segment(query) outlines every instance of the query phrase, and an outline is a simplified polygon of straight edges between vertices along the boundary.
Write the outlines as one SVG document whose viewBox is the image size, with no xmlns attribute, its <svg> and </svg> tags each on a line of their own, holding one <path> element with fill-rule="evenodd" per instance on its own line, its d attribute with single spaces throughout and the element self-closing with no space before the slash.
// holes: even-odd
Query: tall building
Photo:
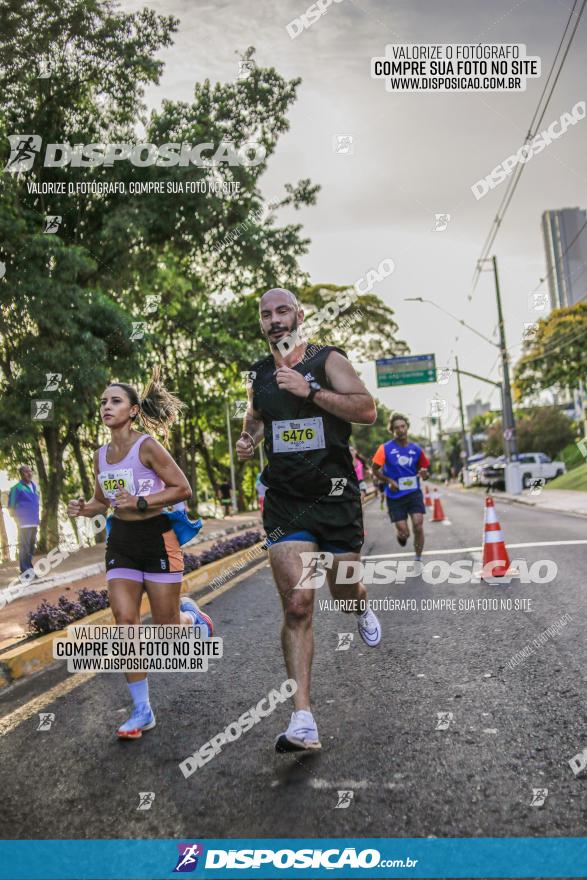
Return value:
<svg viewBox="0 0 587 880">
<path fill-rule="evenodd" d="M 478 399 L 474 399 L 476 400 L 471 404 L 466 405 L 467 422 L 469 425 L 473 418 L 477 416 L 482 415 L 490 411 L 491 407 L 489 403 L 485 403 Z"/>
<path fill-rule="evenodd" d="M 542 226 L 546 256 L 547 274 L 551 305 L 552 309 L 571 306 L 587 297 L 587 212 L 579 208 L 565 208 L 565 209 L 545 211 L 542 216 Z"/>
</svg>

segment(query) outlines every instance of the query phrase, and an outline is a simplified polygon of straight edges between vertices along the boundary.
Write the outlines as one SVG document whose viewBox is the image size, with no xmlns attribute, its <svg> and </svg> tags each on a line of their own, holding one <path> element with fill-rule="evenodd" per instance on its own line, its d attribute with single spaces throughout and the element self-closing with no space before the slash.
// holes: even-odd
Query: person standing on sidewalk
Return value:
<svg viewBox="0 0 587 880">
<path fill-rule="evenodd" d="M 139 625 L 143 588 L 148 596 L 154 624 L 192 624 L 200 626 L 208 636 L 213 635 L 213 623 L 191 598 L 180 596 L 184 562 L 179 542 L 165 509 L 191 497 L 192 491 L 187 479 L 168 451 L 149 434 L 136 431 L 134 425 L 138 418 L 144 428 L 160 431 L 167 439 L 169 427 L 175 420 L 183 405 L 179 399 L 167 391 L 160 381 L 158 370 L 154 370 L 150 381 L 141 396 L 131 385 L 115 382 L 108 385 L 101 397 L 100 412 L 103 423 L 111 432 L 110 442 L 100 447 L 94 454 L 95 488 L 92 500 L 79 499 L 68 502 L 69 516 L 93 517 L 105 513 L 110 505 L 114 510 L 106 546 L 106 572 L 111 610 L 118 625 Z M 118 738 L 136 739 L 155 726 L 155 717 L 150 704 L 147 673 L 134 672 L 125 674 L 135 709 L 128 720 L 118 728 Z"/>
<path fill-rule="evenodd" d="M 268 537 L 270 563 L 283 608 L 282 646 L 288 677 L 297 683 L 292 716 L 287 730 L 278 737 L 275 747 L 278 752 L 319 749 L 321 745 L 310 703 L 310 682 L 314 645 L 312 625 L 315 589 L 308 576 L 313 577 L 312 561 L 329 559 L 325 574 L 332 596 L 356 614 L 359 635 L 370 648 L 378 645 L 382 636 L 379 621 L 368 605 L 366 589 L 361 582 L 337 584 L 338 565 L 359 559 L 364 536 L 360 491 L 349 446 L 351 422 L 373 424 L 376 419 L 376 404 L 341 349 L 299 341 L 290 346 L 305 315 L 294 294 L 280 287 L 266 292 L 259 302 L 260 329 L 270 347 L 270 354 L 250 367 L 254 379 L 247 389 L 249 401 L 242 432 L 235 446 L 240 461 L 253 459 L 255 447 L 263 441 L 268 464 L 263 473 L 263 481 L 267 487 L 262 520 Z"/>
<path fill-rule="evenodd" d="M 18 533 L 19 567 L 21 574 L 33 567 L 32 559 L 35 549 L 37 531 L 39 524 L 39 514 L 40 498 L 37 485 L 33 481 L 33 471 L 27 464 L 19 467 L 20 481 L 9 490 L 8 509 L 17 523 Z"/>
<path fill-rule="evenodd" d="M 218 495 L 223 513 L 222 514 L 224 519 L 232 513 L 231 506 L 231 484 L 225 481 L 220 484 L 218 488 Z"/>
</svg>

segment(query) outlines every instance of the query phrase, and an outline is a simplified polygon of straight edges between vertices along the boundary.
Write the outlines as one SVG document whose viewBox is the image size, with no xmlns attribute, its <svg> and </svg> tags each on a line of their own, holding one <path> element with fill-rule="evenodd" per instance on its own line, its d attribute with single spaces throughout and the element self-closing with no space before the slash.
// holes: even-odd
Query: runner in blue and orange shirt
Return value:
<svg viewBox="0 0 587 880">
<path fill-rule="evenodd" d="M 395 524 L 397 539 L 401 546 L 405 546 L 410 535 L 407 516 L 411 517 L 413 527 L 415 556 L 416 561 L 420 561 L 424 544 L 423 522 L 426 509 L 419 479 L 428 479 L 429 460 L 419 445 L 409 441 L 408 434 L 410 424 L 408 418 L 402 414 L 396 412 L 391 415 L 388 427 L 394 438 L 379 446 L 373 458 L 373 472 L 375 477 L 386 484 L 385 492 L 390 519 Z"/>
</svg>

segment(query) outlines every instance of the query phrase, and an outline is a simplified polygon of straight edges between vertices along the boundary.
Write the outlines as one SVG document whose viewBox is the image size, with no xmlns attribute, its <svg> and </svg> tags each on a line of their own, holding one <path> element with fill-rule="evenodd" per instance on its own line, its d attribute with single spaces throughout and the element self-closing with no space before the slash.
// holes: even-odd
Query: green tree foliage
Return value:
<svg viewBox="0 0 587 880">
<path fill-rule="evenodd" d="M 557 458 L 565 447 L 575 439 L 576 431 L 574 424 L 563 412 L 556 407 L 536 407 L 517 420 L 517 432 L 519 452 L 543 452 L 553 458 Z"/>
<path fill-rule="evenodd" d="M 286 184 L 266 201 L 258 186 L 281 135 L 288 130 L 288 117 L 300 80 L 286 80 L 273 69 L 256 66 L 253 48 L 244 53 L 251 69 L 248 77 L 221 84 L 196 83 L 192 102 L 163 101 L 161 108 L 147 116 L 143 89 L 158 83 L 164 66 L 157 55 L 171 44 L 178 20 L 144 9 L 128 14 L 107 0 L 51 0 L 40 7 L 31 0 L 7 0 L 0 11 L 4 39 L 0 47 L 0 163 L 8 161 L 10 134 L 36 133 L 42 136 L 42 154 L 47 143 L 151 143 L 228 144 L 263 158 L 258 164 L 148 165 L 139 168 L 126 160 L 107 165 L 44 167 L 38 157 L 31 171 L 3 175 L 0 203 L 0 259 L 7 269 L 0 281 L 0 431 L 0 464 L 9 468 L 26 459 L 35 463 L 43 495 L 43 538 L 49 545 L 58 541 L 58 506 L 65 487 L 90 494 L 92 451 L 108 439 L 96 411 L 101 390 L 111 378 L 142 385 L 154 363 L 162 364 L 164 380 L 188 405 L 171 437 L 171 449 L 197 493 L 200 481 L 214 488 L 228 476 L 226 405 L 235 435 L 240 428 L 235 406 L 245 395 L 241 374 L 268 349 L 258 331 L 258 296 L 270 286 L 286 286 L 296 291 L 310 313 L 346 288 L 329 285 L 312 286 L 298 263 L 310 245 L 299 223 L 278 224 L 279 211 L 313 205 L 319 189 L 307 179 Z M 404 351 L 392 313 L 373 292 L 358 298 L 349 325 L 324 326 L 324 340 L 341 346 L 360 361 Z M 30 418 L 31 401 L 41 398 L 54 400 L 54 421 L 43 424 Z M 123 183 L 126 190 L 109 194 L 69 192 L 68 184 Z M 179 184 L 234 185 L 230 192 L 175 192 Z M 252 497 L 251 469 L 257 465 L 237 464 L 237 480 Z M 134 195 L 129 184 L 163 184 L 163 194 Z M 62 374 L 60 391 L 44 391 L 47 373 Z M 30 184 L 65 184 L 65 192 L 37 193 Z M 48 215 L 63 218 L 55 235 L 42 231 Z M 131 338 L 135 323 L 143 325 L 141 338 Z"/>
<path fill-rule="evenodd" d="M 312 336 L 312 341 L 327 344 L 337 345 L 343 348 L 351 359 L 358 361 L 372 361 L 378 358 L 398 356 L 409 352 L 407 344 L 397 339 L 398 326 L 394 319 L 394 311 L 384 304 L 378 295 L 369 293 L 356 296 L 352 305 L 340 313 L 339 318 L 333 321 L 325 320 L 317 333 Z M 352 288 L 328 284 L 316 285 L 304 287 L 297 291 L 298 297 L 304 309 L 305 318 L 311 318 L 318 312 L 322 311 L 328 303 L 336 303 L 338 297 Z"/>
<path fill-rule="evenodd" d="M 534 332 L 524 343 L 523 353 L 515 368 L 515 381 L 514 388 L 517 400 L 536 392 L 553 387 L 571 389 L 577 388 L 580 382 L 587 382 L 587 303 L 582 302 L 568 308 L 553 310 L 548 317 L 539 321 Z"/>
<path fill-rule="evenodd" d="M 543 452 L 553 458 L 558 457 L 564 448 L 573 441 L 576 435 L 576 430 L 572 421 L 557 407 L 537 407 L 515 412 L 518 447 L 519 453 L 532 452 Z M 498 456 L 503 454 L 504 450 L 502 424 L 501 419 L 494 419 L 493 423 L 486 426 L 487 439 L 483 445 L 483 451 L 488 455 Z"/>
<path fill-rule="evenodd" d="M 353 425 L 352 429 L 351 444 L 354 445 L 360 455 L 371 465 L 371 460 L 377 449 L 382 444 L 392 438 L 387 429 L 388 422 L 391 411 L 385 406 L 377 401 L 377 421 L 372 425 Z"/>
</svg>

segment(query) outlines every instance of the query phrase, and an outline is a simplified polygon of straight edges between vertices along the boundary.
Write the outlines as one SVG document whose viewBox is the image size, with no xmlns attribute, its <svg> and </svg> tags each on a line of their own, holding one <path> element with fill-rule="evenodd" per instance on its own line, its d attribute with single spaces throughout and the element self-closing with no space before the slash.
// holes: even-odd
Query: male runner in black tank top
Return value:
<svg viewBox="0 0 587 880">
<path fill-rule="evenodd" d="M 276 741 L 277 752 L 320 748 L 317 728 L 310 707 L 310 681 L 313 650 L 312 617 L 316 584 L 316 556 L 322 557 L 331 594 L 358 615 L 358 631 L 366 644 L 373 647 L 380 643 L 381 631 L 377 618 L 367 605 L 367 594 L 363 583 L 336 584 L 336 574 L 341 561 L 358 561 L 364 538 L 360 491 L 349 447 L 352 422 L 371 424 L 376 420 L 376 405 L 342 350 L 298 341 L 297 330 L 304 316 L 295 296 L 283 288 L 270 289 L 260 300 L 260 329 L 270 345 L 271 354 L 251 366 L 252 380 L 248 387 L 249 405 L 241 435 L 235 447 L 240 460 L 253 458 L 255 446 L 263 440 L 268 463 L 261 478 L 267 489 L 262 522 L 268 535 L 270 563 L 283 606 L 282 646 L 288 675 L 298 683 L 289 727 Z"/>
</svg>

